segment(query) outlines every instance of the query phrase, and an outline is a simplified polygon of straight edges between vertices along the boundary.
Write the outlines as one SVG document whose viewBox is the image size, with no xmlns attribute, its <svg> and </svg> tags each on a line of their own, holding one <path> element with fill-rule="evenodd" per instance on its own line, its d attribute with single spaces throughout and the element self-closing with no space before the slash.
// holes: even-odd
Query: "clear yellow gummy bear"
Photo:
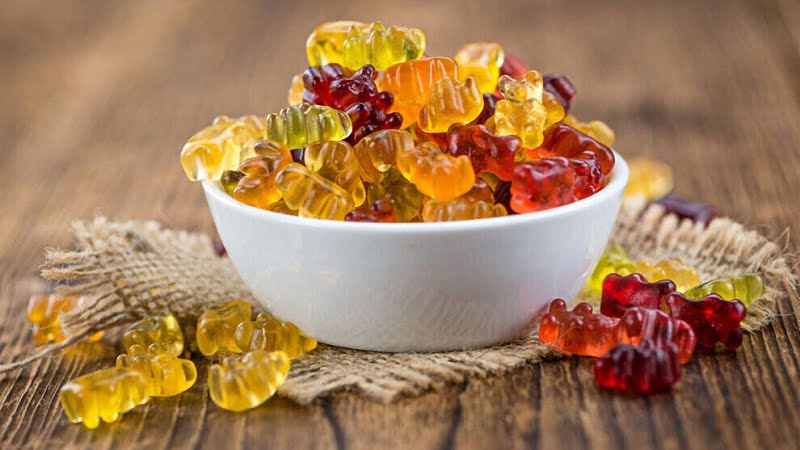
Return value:
<svg viewBox="0 0 800 450">
<path fill-rule="evenodd" d="M 543 77 L 539 72 L 532 70 L 525 74 L 523 78 L 515 79 L 505 74 L 499 78 L 497 85 L 504 98 L 497 103 L 495 113 L 490 124 L 496 134 L 501 136 L 516 135 L 520 137 L 525 148 L 537 148 L 542 144 L 544 131 L 550 124 L 555 123 L 563 119 L 565 112 L 560 102 L 551 94 L 543 90 Z"/>
<path fill-rule="evenodd" d="M 260 312 L 255 320 L 241 323 L 236 330 L 235 337 L 238 347 L 245 351 L 261 350 L 269 352 L 276 351 L 283 351 L 292 359 L 316 348 L 317 340 L 306 336 L 292 323 L 279 321 L 269 314 Z"/>
<path fill-rule="evenodd" d="M 468 78 L 462 83 L 449 78 L 441 78 L 433 84 L 430 97 L 419 113 L 418 120 L 418 126 L 427 133 L 445 133 L 453 123 L 458 123 L 466 124 L 477 118 L 483 109 L 483 98 L 473 78 Z"/>
<path fill-rule="evenodd" d="M 409 181 L 395 167 L 387 171 L 383 180 L 378 183 L 372 183 L 367 186 L 367 201 L 370 205 L 380 199 L 386 199 L 394 206 L 397 219 L 398 222 L 410 222 L 418 217 L 423 204 L 424 197 L 413 183 Z"/>
<path fill-rule="evenodd" d="M 195 382 L 197 378 L 197 371 L 193 362 L 187 359 L 183 359 L 167 353 L 159 353 L 158 344 L 154 344 L 146 350 L 142 345 L 134 344 L 128 348 L 127 354 L 120 354 L 116 360 L 116 367 L 126 369 L 134 370 L 143 375 L 147 383 L 149 395 L 153 397 L 166 397 L 176 395 L 190 388 Z"/>
<path fill-rule="evenodd" d="M 284 144 L 290 149 L 303 148 L 314 142 L 325 141 L 339 141 L 349 136 L 352 131 L 352 124 L 350 118 L 345 112 L 324 106 L 303 104 L 282 109 L 279 113 L 272 113 L 267 116 L 266 123 L 266 139 Z"/>
<path fill-rule="evenodd" d="M 333 63 L 344 65 L 344 44 L 349 32 L 352 27 L 356 27 L 362 29 L 366 29 L 369 25 L 356 21 L 336 21 L 324 23 L 315 28 L 308 38 L 306 44 L 306 50 L 309 66 L 321 66 L 327 64 Z"/>
<path fill-rule="evenodd" d="M 670 166 L 660 161 L 641 157 L 643 158 L 633 158 L 628 162 L 630 175 L 628 184 L 625 191 L 624 196 L 630 198 L 639 196 L 644 198 L 647 201 L 652 201 L 664 197 L 672 191 L 674 187 L 674 179 L 672 170 Z"/>
<path fill-rule="evenodd" d="M 213 402 L 222 408 L 231 411 L 239 412 L 251 409 L 261 404 L 274 394 L 278 387 L 284 382 L 290 367 L 290 358 L 283 351 L 271 352 L 257 350 L 247 353 L 242 356 L 230 356 L 222 360 L 221 364 L 214 364 L 209 368 L 208 383 L 210 396 Z"/>
<path fill-rule="evenodd" d="M 220 353 L 242 353 L 236 345 L 234 337 L 235 331 L 238 325 L 243 322 L 251 320 L 251 304 L 242 300 L 236 300 L 212 305 L 199 316 L 197 323 L 196 338 L 199 350 L 206 356 L 211 356 Z"/>
<path fill-rule="evenodd" d="M 281 193 L 285 203 L 292 211 L 298 211 L 298 216 L 334 220 L 343 220 L 345 215 L 355 207 L 351 194 L 341 187 L 317 174 L 313 173 L 306 167 L 300 164 L 291 163 L 278 174 L 275 183 L 276 187 Z"/>
<path fill-rule="evenodd" d="M 481 93 L 493 93 L 496 89 L 500 70 L 505 58 L 503 49 L 498 43 L 481 42 L 476 43 L 470 43 L 463 46 L 456 55 L 454 59 L 458 63 L 459 79 L 463 81 L 470 77 L 474 78 Z"/>
<path fill-rule="evenodd" d="M 265 117 L 250 115 L 235 119 L 225 116 L 217 116 L 211 125 L 198 132 L 189 139 L 181 151 L 180 160 L 183 168 L 188 178 L 193 181 L 202 180 L 219 180 L 225 170 L 235 170 L 241 160 L 253 155 L 253 146 L 256 141 L 263 138 L 267 122 Z"/>
<path fill-rule="evenodd" d="M 587 280 L 584 290 L 593 295 L 599 295 L 602 290 L 602 284 L 607 275 L 614 273 L 618 273 L 625 270 L 631 270 L 635 268 L 635 264 L 623 247 L 617 244 L 609 243 L 597 263 L 593 271 Z"/>
<path fill-rule="evenodd" d="M 360 165 L 354 149 L 346 141 L 324 141 L 311 144 L 304 150 L 304 164 L 311 171 L 334 183 L 350 193 L 355 206 L 360 206 L 365 200 L 365 189 L 359 173 Z"/>
<path fill-rule="evenodd" d="M 343 56 L 344 66 L 356 71 L 365 65 L 369 64 L 379 71 L 396 64 L 421 58 L 424 52 L 426 44 L 425 37 L 420 29 L 392 26 L 387 29 L 379 22 L 374 22 L 366 29 L 360 26 L 351 26 L 343 45 Z"/>
<path fill-rule="evenodd" d="M 414 139 L 409 131 L 390 129 L 375 132 L 361 139 L 354 148 L 359 164 L 361 178 L 370 183 L 378 183 L 384 178 L 384 174 L 397 164 L 397 154 L 399 150 L 404 150 L 414 146 Z"/>
<path fill-rule="evenodd" d="M 654 282 L 662 280 L 670 280 L 674 282 L 678 291 L 682 292 L 700 283 L 700 276 L 698 270 L 685 264 L 678 258 L 670 258 L 659 261 L 655 264 L 645 261 L 636 261 L 634 268 L 621 268 L 617 273 L 624 276 L 634 273 L 638 273 L 642 275 L 650 282 Z"/>
<path fill-rule="evenodd" d="M 137 371 L 119 368 L 113 368 L 93 372 L 70 381 L 61 387 L 59 396 L 64 412 L 72 423 L 82 423 L 91 430 L 98 427 L 101 419 L 108 423 L 118 420 L 121 415 L 137 406 L 149 401 L 148 386 L 144 376 Z"/>
<path fill-rule="evenodd" d="M 138 345 L 145 349 L 148 349 L 155 344 L 159 352 L 175 356 L 182 355 L 184 348 L 184 338 L 179 325 L 175 317 L 168 311 L 160 311 L 142 319 L 131 326 L 129 330 L 124 333 L 122 338 L 123 346 L 128 353 L 133 345 Z"/>
<path fill-rule="evenodd" d="M 422 211 L 422 221 L 429 222 L 456 221 L 506 216 L 507 212 L 504 206 L 500 204 L 495 204 L 493 193 L 486 182 L 478 178 L 471 189 L 466 193 L 452 200 L 441 202 L 432 199 L 426 202 Z"/>
<path fill-rule="evenodd" d="M 615 133 L 608 125 L 601 121 L 595 120 L 588 122 L 582 122 L 574 116 L 568 113 L 563 119 L 564 123 L 593 138 L 605 145 L 611 147 L 615 140 Z"/>
</svg>

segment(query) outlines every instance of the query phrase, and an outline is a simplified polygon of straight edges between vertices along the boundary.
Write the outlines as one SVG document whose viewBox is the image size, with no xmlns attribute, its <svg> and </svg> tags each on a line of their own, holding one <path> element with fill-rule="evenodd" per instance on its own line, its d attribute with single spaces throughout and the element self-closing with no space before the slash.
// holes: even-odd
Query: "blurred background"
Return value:
<svg viewBox="0 0 800 450">
<path fill-rule="evenodd" d="M 0 215 L 0 262 L 34 269 L 40 262 L 43 245 L 66 245 L 68 221 L 101 213 L 117 218 L 154 218 L 171 226 L 213 231 L 199 185 L 187 181 L 177 159 L 185 140 L 220 114 L 270 113 L 284 107 L 291 77 L 305 68 L 305 37 L 322 21 L 349 19 L 419 27 L 426 33 L 429 55 L 453 55 L 463 42 L 494 40 L 541 72 L 564 72 L 579 89 L 573 112 L 583 120 L 602 119 L 617 132 L 615 148 L 625 156 L 649 156 L 668 161 L 676 170 L 677 193 L 714 204 L 721 211 L 751 225 L 765 225 L 779 230 L 800 217 L 784 208 L 797 200 L 800 132 L 796 121 L 800 108 L 800 4 L 794 0 L 620 1 L 384 1 L 84 1 L 4 0 L 0 10 L 0 131 L 4 140 L 0 156 L 0 201 L 7 213 Z"/>
</svg>

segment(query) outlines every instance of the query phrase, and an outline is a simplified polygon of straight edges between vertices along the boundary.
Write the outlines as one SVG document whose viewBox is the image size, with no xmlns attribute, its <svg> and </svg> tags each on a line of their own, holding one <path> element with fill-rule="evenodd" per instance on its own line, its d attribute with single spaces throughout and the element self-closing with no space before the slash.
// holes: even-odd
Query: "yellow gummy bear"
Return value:
<svg viewBox="0 0 800 450">
<path fill-rule="evenodd" d="M 309 66 L 321 66 L 327 64 L 334 63 L 344 65 L 344 44 L 351 27 L 366 29 L 368 25 L 360 22 L 352 21 L 336 21 L 324 23 L 315 28 L 308 38 L 306 44 L 306 50 Z"/>
<path fill-rule="evenodd" d="M 116 368 L 135 370 L 144 376 L 148 387 L 148 392 L 151 397 L 166 397 L 176 395 L 190 388 L 195 382 L 197 378 L 197 371 L 193 362 L 187 359 L 182 359 L 170 354 L 158 353 L 158 345 L 154 344 L 147 350 L 140 345 L 135 344 L 128 348 L 127 354 L 121 354 L 116 358 Z"/>
<path fill-rule="evenodd" d="M 447 132 L 450 126 L 455 123 L 466 124 L 477 118 L 483 109 L 483 98 L 473 78 L 467 78 L 462 84 L 449 78 L 442 78 L 435 82 L 432 87 L 430 97 L 419 113 L 418 124 L 421 129 L 429 133 L 442 133 Z"/>
<path fill-rule="evenodd" d="M 193 181 L 204 180 L 218 181 L 225 170 L 235 170 L 241 160 L 253 155 L 253 146 L 256 141 L 263 138 L 267 122 L 265 117 L 250 115 L 235 119 L 225 116 L 216 117 L 212 124 L 192 136 L 183 147 L 180 157 L 181 164 L 188 178 Z"/>
<path fill-rule="evenodd" d="M 288 106 L 294 106 L 299 105 L 303 103 L 303 99 L 304 85 L 303 80 L 301 75 L 295 75 L 292 79 L 291 85 L 287 96 Z"/>
<path fill-rule="evenodd" d="M 251 409 L 261 404 L 274 394 L 278 387 L 284 382 L 290 367 L 290 359 L 283 351 L 271 352 L 256 350 L 247 353 L 240 357 L 234 356 L 227 357 L 219 364 L 214 364 L 209 368 L 208 383 L 210 396 L 213 402 L 222 408 L 231 411 L 239 412 Z"/>
<path fill-rule="evenodd" d="M 339 141 L 349 136 L 352 131 L 352 124 L 350 118 L 345 112 L 324 106 L 303 104 L 282 109 L 279 113 L 272 113 L 267 116 L 266 123 L 266 139 L 284 144 L 290 149 L 294 149 L 306 147 L 312 143 L 322 141 Z"/>
<path fill-rule="evenodd" d="M 344 66 L 356 71 L 365 65 L 370 64 L 377 70 L 383 70 L 393 65 L 404 62 L 419 59 L 424 52 L 426 44 L 425 37 L 420 29 L 392 26 L 387 29 L 379 22 L 374 22 L 366 29 L 359 26 L 351 26 L 343 45 L 343 56 Z"/>
<path fill-rule="evenodd" d="M 304 163 L 309 170 L 332 182 L 350 193 L 355 206 L 359 206 L 365 201 L 365 189 L 359 174 L 360 170 L 360 165 L 354 149 L 345 141 L 324 141 L 311 144 L 304 150 Z"/>
<path fill-rule="evenodd" d="M 644 276 L 648 281 L 653 282 L 664 280 L 670 280 L 674 282 L 678 291 L 682 292 L 700 283 L 700 276 L 698 271 L 694 268 L 686 265 L 678 258 L 672 258 L 659 261 L 655 265 L 646 261 L 637 261 L 633 268 L 626 267 L 620 269 L 617 273 L 624 276 L 634 273 L 638 273 Z"/>
<path fill-rule="evenodd" d="M 235 343 L 234 334 L 237 327 L 240 323 L 251 320 L 251 305 L 247 302 L 240 300 L 215 304 L 200 315 L 197 322 L 196 339 L 199 350 L 206 356 L 211 356 L 220 353 L 242 353 Z"/>
<path fill-rule="evenodd" d="M 361 139 L 354 148 L 359 164 L 361 178 L 370 183 L 378 183 L 384 178 L 384 174 L 397 164 L 397 152 L 414 146 L 414 139 L 409 131 L 390 129 L 375 132 Z"/>
<path fill-rule="evenodd" d="M 137 406 L 145 403 L 149 400 L 148 387 L 145 378 L 137 371 L 119 368 L 112 368 L 98 371 L 82 376 L 67 383 L 61 388 L 59 396 L 64 411 L 71 422 L 76 423 L 82 422 L 90 430 L 98 427 L 101 419 L 108 423 L 116 421 L 121 415 Z"/>
<path fill-rule="evenodd" d="M 292 163 L 282 170 L 276 178 L 275 185 L 282 195 L 286 205 L 292 210 L 297 211 L 300 217 L 307 217 L 334 220 L 343 220 L 345 215 L 354 208 L 354 203 L 351 195 L 341 187 L 317 174 L 313 173 L 306 167 L 300 164 Z"/>
<path fill-rule="evenodd" d="M 452 200 L 441 202 L 432 199 L 426 202 L 422 211 L 422 219 L 426 222 L 456 221 L 506 216 L 507 212 L 503 205 L 495 203 L 493 194 L 487 183 L 479 178 L 468 192 Z"/>
<path fill-rule="evenodd" d="M 646 158 L 634 158 L 628 161 L 629 169 L 629 180 L 625 191 L 624 196 L 630 198 L 639 196 L 643 197 L 646 201 L 652 201 L 663 197 L 670 193 L 674 187 L 674 180 L 672 170 L 670 166 L 662 162 Z"/>
<path fill-rule="evenodd" d="M 617 244 L 609 243 L 597 263 L 593 271 L 587 280 L 584 290 L 593 295 L 597 295 L 601 293 L 602 289 L 602 284 L 607 275 L 614 273 L 619 273 L 624 270 L 631 270 L 635 268 L 635 264 L 623 247 Z"/>
<path fill-rule="evenodd" d="M 175 317 L 168 311 L 161 311 L 144 318 L 132 325 L 129 330 L 124 333 L 122 338 L 123 346 L 128 353 L 133 345 L 137 345 L 145 349 L 148 349 L 155 345 L 154 349 L 161 353 L 177 356 L 183 353 L 184 347 L 184 338 L 179 325 Z"/>
<path fill-rule="evenodd" d="M 278 172 L 292 162 L 291 153 L 285 145 L 273 141 L 263 140 L 256 143 L 254 147 L 257 156 L 245 160 L 240 164 L 239 169 L 244 175 L 238 182 L 232 193 L 233 197 L 243 203 L 262 209 L 266 209 L 281 198 L 281 194 L 273 184 Z"/>
<path fill-rule="evenodd" d="M 392 168 L 386 172 L 384 179 L 380 182 L 367 185 L 367 202 L 371 204 L 380 199 L 386 199 L 394 206 L 397 219 L 398 222 L 410 222 L 418 217 L 423 203 L 423 196 L 414 184 L 406 179 L 396 168 Z"/>
<path fill-rule="evenodd" d="M 730 277 L 720 277 L 686 290 L 685 295 L 691 299 L 701 299 L 706 296 L 713 293 L 727 300 L 739 299 L 745 306 L 749 306 L 752 302 L 764 295 L 765 289 L 765 284 L 762 278 L 756 274 L 744 274 Z"/>
<path fill-rule="evenodd" d="M 443 153 L 433 142 L 426 142 L 414 147 L 399 151 L 397 155 L 397 164 L 399 170 L 405 178 L 413 183 L 421 193 L 440 201 L 447 201 L 455 198 L 465 193 L 471 189 L 475 181 L 475 176 L 470 159 L 465 155 L 456 157 Z"/>
<path fill-rule="evenodd" d="M 66 339 L 61 327 L 59 316 L 74 309 L 84 301 L 86 297 L 81 297 L 61 296 L 53 294 L 37 294 L 30 297 L 27 307 L 26 315 L 29 322 L 33 325 L 32 330 L 33 340 L 36 345 L 41 345 L 52 342 L 61 342 Z M 90 335 L 85 339 L 89 342 L 98 342 L 103 336 L 105 332 L 101 331 Z"/>
<path fill-rule="evenodd" d="M 544 131 L 548 126 L 561 120 L 565 114 L 563 107 L 553 95 L 543 90 L 543 77 L 538 71 L 530 70 L 522 79 L 515 79 L 507 75 L 500 76 L 497 85 L 504 98 L 497 103 L 495 113 L 491 121 L 491 127 L 498 136 L 517 135 L 522 139 L 523 146 L 527 148 L 537 148 L 542 144 Z"/>
<path fill-rule="evenodd" d="M 615 140 L 615 133 L 608 125 L 601 121 L 597 120 L 584 123 L 571 114 L 567 114 L 563 119 L 563 123 L 591 137 L 605 145 L 611 147 Z"/>
<path fill-rule="evenodd" d="M 497 43 L 480 42 L 478 43 L 470 43 L 463 46 L 456 55 L 454 59 L 458 63 L 459 71 L 459 79 L 463 81 L 470 77 L 474 78 L 481 93 L 492 93 L 496 90 L 500 69 L 504 61 L 504 49 Z"/>
<path fill-rule="evenodd" d="M 317 341 L 304 335 L 295 325 L 289 322 L 282 322 L 267 313 L 259 313 L 255 320 L 241 323 L 236 330 L 235 337 L 238 347 L 245 351 L 261 350 L 269 352 L 276 351 L 285 352 L 289 358 L 294 358 L 312 350 L 317 347 Z"/>
</svg>

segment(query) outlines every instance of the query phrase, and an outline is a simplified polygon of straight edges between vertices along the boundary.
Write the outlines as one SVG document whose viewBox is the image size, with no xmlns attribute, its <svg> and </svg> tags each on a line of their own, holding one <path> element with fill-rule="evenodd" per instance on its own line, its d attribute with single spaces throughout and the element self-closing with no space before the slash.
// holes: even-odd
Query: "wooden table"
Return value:
<svg viewBox="0 0 800 450">
<path fill-rule="evenodd" d="M 800 220 L 800 125 L 800 4 L 792 0 L 747 1 L 593 2 L 468 1 L 340 2 L 167 2 L 159 0 L 120 2 L 13 0 L 0 4 L 0 132 L 3 138 L 0 160 L 0 348 L 3 362 L 32 348 L 23 313 L 28 294 L 42 287 L 35 277 L 44 246 L 69 246 L 68 222 L 100 212 L 112 217 L 157 219 L 170 226 L 213 232 L 213 227 L 198 185 L 187 182 L 178 163 L 178 152 L 186 138 L 218 114 L 262 113 L 283 107 L 290 77 L 304 68 L 304 40 L 315 24 L 340 17 L 419 26 L 427 33 L 429 54 L 453 54 L 463 40 L 496 40 L 540 70 L 565 72 L 580 89 L 575 110 L 580 117 L 605 119 L 618 133 L 617 149 L 627 155 L 648 155 L 667 160 L 676 168 L 678 193 L 716 204 L 722 212 L 774 235 Z M 683 382 L 673 393 L 647 398 L 630 398 L 599 391 L 592 382 L 589 360 L 575 358 L 525 367 L 507 376 L 476 380 L 385 406 L 343 394 L 306 408 L 277 397 L 248 414 L 231 414 L 211 405 L 202 381 L 184 395 L 137 409 L 118 423 L 90 432 L 65 420 L 56 395 L 64 381 L 111 363 L 115 351 L 110 345 L 92 353 L 72 352 L 0 378 L 0 448 L 136 447 L 269 448 L 525 448 L 796 448 L 800 433 L 800 334 L 795 303 L 778 305 L 782 316 L 759 333 L 747 337 L 738 353 L 700 357 L 686 368 Z"/>
</svg>

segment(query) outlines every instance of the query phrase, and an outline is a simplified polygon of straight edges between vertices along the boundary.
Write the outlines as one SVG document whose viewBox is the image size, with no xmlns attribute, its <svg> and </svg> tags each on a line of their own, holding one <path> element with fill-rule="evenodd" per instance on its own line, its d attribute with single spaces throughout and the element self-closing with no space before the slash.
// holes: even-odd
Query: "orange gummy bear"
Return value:
<svg viewBox="0 0 800 450">
<path fill-rule="evenodd" d="M 465 193 L 471 189 L 475 180 L 475 176 L 470 159 L 465 155 L 455 157 L 442 153 L 434 143 L 426 142 L 417 146 L 400 150 L 397 154 L 398 169 L 406 179 L 414 183 L 420 192 L 438 201 L 447 201 L 455 198 Z"/>
</svg>

